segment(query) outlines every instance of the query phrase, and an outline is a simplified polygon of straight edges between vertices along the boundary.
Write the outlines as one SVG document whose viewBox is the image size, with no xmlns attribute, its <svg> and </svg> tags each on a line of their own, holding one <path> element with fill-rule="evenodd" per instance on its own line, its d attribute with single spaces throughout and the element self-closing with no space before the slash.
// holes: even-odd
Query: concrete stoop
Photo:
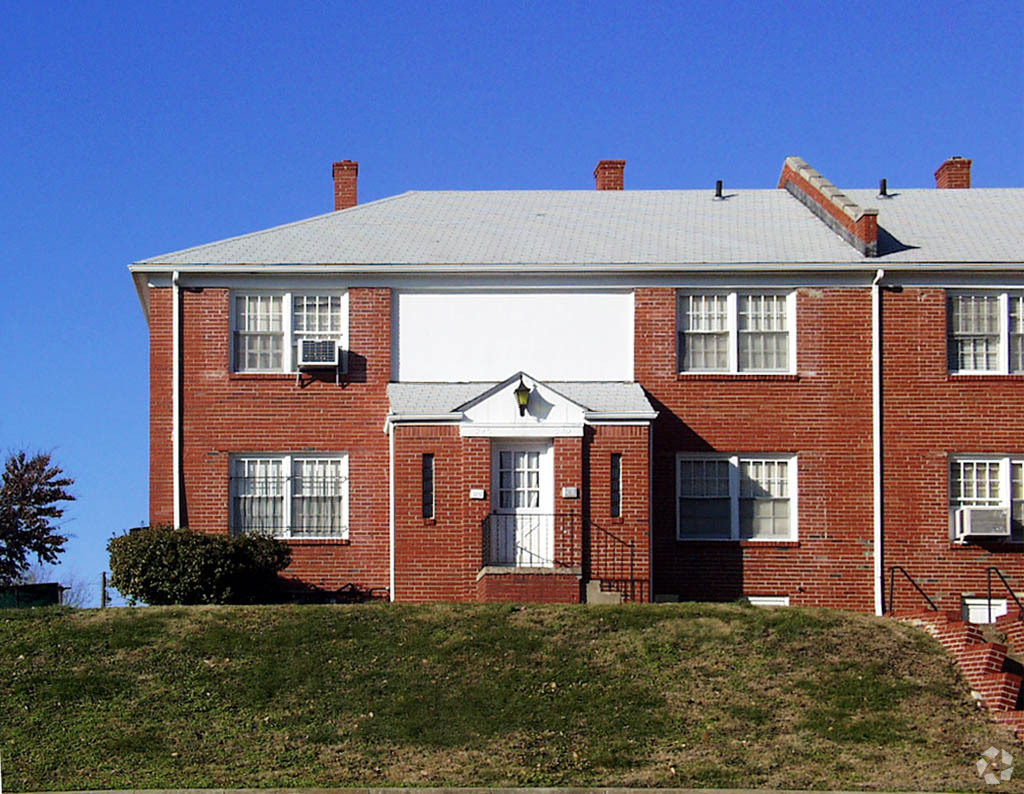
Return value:
<svg viewBox="0 0 1024 794">
<path fill-rule="evenodd" d="M 589 604 L 620 604 L 624 602 L 623 594 L 617 591 L 602 589 L 602 581 L 594 579 L 587 582 L 585 592 L 585 601 Z"/>
</svg>

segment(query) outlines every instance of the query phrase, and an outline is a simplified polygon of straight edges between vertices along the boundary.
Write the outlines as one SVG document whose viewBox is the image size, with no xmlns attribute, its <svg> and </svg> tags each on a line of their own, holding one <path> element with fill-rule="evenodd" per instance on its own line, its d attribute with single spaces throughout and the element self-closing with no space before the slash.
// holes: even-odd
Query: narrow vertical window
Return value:
<svg viewBox="0 0 1024 794">
<path fill-rule="evenodd" d="M 621 467 L 622 455 L 619 453 L 612 453 L 610 461 L 610 516 L 616 518 L 621 517 L 622 501 L 622 490 Z"/>
<path fill-rule="evenodd" d="M 435 517 L 434 476 L 434 453 L 426 453 L 422 455 L 422 517 L 425 519 L 432 519 Z"/>
</svg>

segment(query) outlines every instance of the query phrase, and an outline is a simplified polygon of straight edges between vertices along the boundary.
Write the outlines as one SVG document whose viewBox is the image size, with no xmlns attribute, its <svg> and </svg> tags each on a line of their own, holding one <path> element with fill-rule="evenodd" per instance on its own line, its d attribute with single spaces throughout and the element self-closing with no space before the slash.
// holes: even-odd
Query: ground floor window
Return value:
<svg viewBox="0 0 1024 794">
<path fill-rule="evenodd" d="M 677 457 L 677 535 L 678 539 L 753 540 L 792 540 L 796 538 L 796 458 L 789 455 L 693 455 L 681 453 Z"/>
<path fill-rule="evenodd" d="M 991 455 L 963 456 L 957 455 L 950 459 L 950 523 L 954 537 L 962 539 L 976 535 L 1007 536 L 1016 541 L 1024 542 L 1024 457 L 998 456 Z"/>
<path fill-rule="evenodd" d="M 261 534 L 284 538 L 345 538 L 348 534 L 348 459 L 344 453 L 328 455 L 255 454 L 234 456 L 231 463 L 231 531 L 237 534 Z"/>
</svg>

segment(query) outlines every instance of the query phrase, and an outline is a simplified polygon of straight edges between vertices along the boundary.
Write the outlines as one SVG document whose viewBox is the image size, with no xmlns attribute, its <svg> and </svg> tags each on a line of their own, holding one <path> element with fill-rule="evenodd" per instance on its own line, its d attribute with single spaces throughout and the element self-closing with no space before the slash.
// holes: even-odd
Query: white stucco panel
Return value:
<svg viewBox="0 0 1024 794">
<path fill-rule="evenodd" d="M 482 291 L 395 291 L 394 300 L 393 379 L 403 382 L 436 381 L 448 382 L 502 380 L 512 372 L 525 371 L 543 380 L 606 380 L 627 381 L 633 379 L 633 295 L 631 290 L 564 291 L 560 290 Z"/>
</svg>

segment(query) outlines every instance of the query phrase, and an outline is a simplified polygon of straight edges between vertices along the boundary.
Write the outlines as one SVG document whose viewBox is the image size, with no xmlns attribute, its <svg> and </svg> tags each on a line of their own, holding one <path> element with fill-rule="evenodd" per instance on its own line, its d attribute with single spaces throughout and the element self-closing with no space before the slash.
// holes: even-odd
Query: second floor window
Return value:
<svg viewBox="0 0 1024 794">
<path fill-rule="evenodd" d="M 794 372 L 794 330 L 795 296 L 791 293 L 763 292 L 723 292 L 683 292 L 679 294 L 677 324 L 678 364 L 681 372 Z"/>
<path fill-rule="evenodd" d="M 237 372 L 294 372 L 298 347 L 304 339 L 335 341 L 343 352 L 347 347 L 348 307 L 346 292 L 309 293 L 305 292 L 254 292 L 250 293 L 236 293 L 233 297 L 232 317 L 233 337 L 233 370 Z"/>
<path fill-rule="evenodd" d="M 1024 372 L 1024 295 L 998 292 L 954 293 L 949 296 L 947 309 L 948 331 L 948 362 L 950 373 L 982 373 L 1003 374 Z"/>
</svg>

